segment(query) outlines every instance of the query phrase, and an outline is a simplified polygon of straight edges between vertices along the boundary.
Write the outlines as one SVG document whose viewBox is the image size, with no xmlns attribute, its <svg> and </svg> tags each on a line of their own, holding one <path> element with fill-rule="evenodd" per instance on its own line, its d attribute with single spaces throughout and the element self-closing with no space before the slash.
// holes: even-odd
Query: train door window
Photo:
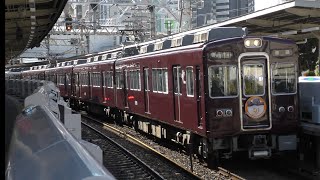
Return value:
<svg viewBox="0 0 320 180">
<path fill-rule="evenodd" d="M 79 86 L 83 85 L 82 84 L 82 75 L 83 74 L 79 73 Z"/>
<path fill-rule="evenodd" d="M 259 95 L 264 95 L 265 88 L 264 87 L 264 65 L 262 64 L 247 64 L 243 65 L 243 78 L 244 84 L 243 89 L 244 87 L 244 93 L 246 96 Z"/>
<path fill-rule="evenodd" d="M 79 75 L 77 73 L 73 75 L 75 76 L 74 80 L 75 86 L 78 86 L 79 80 Z"/>
<path fill-rule="evenodd" d="M 66 74 L 66 83 L 67 85 L 71 85 L 71 83 L 70 74 Z"/>
<path fill-rule="evenodd" d="M 275 94 L 282 94 L 295 93 L 296 91 L 296 69 L 294 64 L 292 63 L 274 63 L 271 65 L 272 77 L 272 93 Z"/>
<path fill-rule="evenodd" d="M 149 91 L 149 80 L 148 82 L 149 78 L 148 68 L 144 68 L 144 89 L 145 91 Z"/>
<path fill-rule="evenodd" d="M 85 74 L 83 73 L 81 73 L 81 85 L 83 86 L 87 85 L 85 83 Z"/>
<path fill-rule="evenodd" d="M 60 80 L 60 85 L 64 85 L 64 75 L 59 75 L 60 79 L 59 82 Z"/>
<path fill-rule="evenodd" d="M 193 67 L 187 67 L 186 70 L 186 80 L 187 92 L 187 96 L 189 96 L 193 97 L 194 95 L 194 82 Z"/>
<path fill-rule="evenodd" d="M 88 86 L 89 86 L 89 74 L 85 73 L 85 80 L 84 78 L 85 82 L 85 85 Z"/>
<path fill-rule="evenodd" d="M 182 87 L 181 89 L 182 81 L 181 75 L 182 73 L 181 66 L 174 66 L 173 69 L 173 82 L 174 92 L 175 94 L 179 94 L 181 95 L 182 93 L 182 89 L 181 91 Z"/>
<path fill-rule="evenodd" d="M 129 80 L 130 84 L 129 87 L 130 85 L 130 90 L 134 90 L 134 84 L 133 80 L 134 82 L 134 77 L 133 72 L 131 69 L 129 72 Z"/>
<path fill-rule="evenodd" d="M 140 90 L 140 70 L 130 70 L 129 74 L 130 73 L 129 77 L 130 75 L 130 89 L 133 90 Z"/>
<path fill-rule="evenodd" d="M 108 71 L 106 73 L 105 80 L 107 88 L 113 88 L 113 79 L 112 72 Z"/>
<path fill-rule="evenodd" d="M 208 79 L 209 95 L 211 98 L 228 97 L 233 97 L 237 96 L 238 92 L 237 83 L 238 85 L 237 71 L 237 67 L 235 66 L 210 66 L 208 69 Z"/>
<path fill-rule="evenodd" d="M 106 86 L 106 80 L 105 82 L 106 78 L 106 72 L 102 72 L 102 78 L 101 76 L 102 80 L 102 86 L 105 90 Z"/>
<path fill-rule="evenodd" d="M 97 81 L 96 73 L 90 73 L 90 81 L 91 79 L 90 84 L 93 88 L 94 87 L 96 86 L 96 79 Z"/>
<path fill-rule="evenodd" d="M 128 80 L 128 71 L 126 70 L 124 71 L 125 77 L 124 76 L 125 80 L 126 89 L 129 89 Z"/>
<path fill-rule="evenodd" d="M 121 89 L 123 86 L 123 76 L 120 71 L 117 71 L 116 74 L 116 87 L 117 89 Z"/>
</svg>

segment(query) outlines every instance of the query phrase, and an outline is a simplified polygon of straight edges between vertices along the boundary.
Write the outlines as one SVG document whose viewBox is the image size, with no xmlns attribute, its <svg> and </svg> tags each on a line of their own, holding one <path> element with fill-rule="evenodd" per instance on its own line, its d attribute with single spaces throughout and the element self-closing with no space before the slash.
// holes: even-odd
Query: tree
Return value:
<svg viewBox="0 0 320 180">
<path fill-rule="evenodd" d="M 300 72 L 302 71 L 311 70 L 309 71 L 314 71 L 316 66 L 316 63 L 318 59 L 319 54 L 318 39 L 314 38 L 310 39 L 308 39 L 307 43 L 298 45 L 299 55 Z"/>
<path fill-rule="evenodd" d="M 316 76 L 320 76 L 320 57 L 318 57 L 318 60 L 315 67 L 315 74 Z"/>
</svg>

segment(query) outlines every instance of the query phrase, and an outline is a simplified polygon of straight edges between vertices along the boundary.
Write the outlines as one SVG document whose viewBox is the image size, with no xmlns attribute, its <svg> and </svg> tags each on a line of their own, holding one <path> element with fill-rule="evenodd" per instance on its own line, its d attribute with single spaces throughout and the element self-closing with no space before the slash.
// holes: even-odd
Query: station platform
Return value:
<svg viewBox="0 0 320 180">
<path fill-rule="evenodd" d="M 5 109 L 5 179 L 32 179 L 36 180 L 45 179 L 84 179 L 88 180 L 99 179 L 106 179 L 111 180 L 115 179 L 111 173 L 102 165 L 102 151 L 99 146 L 82 140 L 81 135 L 81 114 L 72 114 L 70 108 L 62 99 L 58 88 L 51 81 L 31 81 L 29 84 L 28 80 L 16 80 L 14 81 L 6 82 Z M 63 123 L 61 117 L 68 118 Z"/>
<path fill-rule="evenodd" d="M 18 99 L 14 97 L 9 95 L 5 95 L 5 154 L 6 160 L 5 158 L 6 166 L 8 161 L 7 158 L 8 157 L 7 155 L 9 148 L 11 138 L 13 131 L 14 126 L 16 118 L 21 112 L 23 108 L 22 104 Z"/>
</svg>

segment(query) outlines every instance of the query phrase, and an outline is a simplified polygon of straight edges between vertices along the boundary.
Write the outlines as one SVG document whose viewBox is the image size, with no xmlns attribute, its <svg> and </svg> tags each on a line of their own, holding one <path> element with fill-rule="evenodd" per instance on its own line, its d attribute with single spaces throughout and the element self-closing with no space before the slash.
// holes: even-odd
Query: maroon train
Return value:
<svg viewBox="0 0 320 180">
<path fill-rule="evenodd" d="M 76 63 L 58 67 L 43 70 L 46 79 L 56 82 L 64 98 L 69 100 L 72 107 L 86 110 L 90 112 L 107 115 L 120 123 L 132 124 L 135 128 L 163 139 L 168 139 L 183 145 L 191 144 L 192 151 L 214 163 L 220 157 L 231 157 L 232 153 L 240 151 L 247 151 L 250 158 L 268 158 L 274 153 L 296 149 L 296 135 L 298 120 L 297 72 L 298 68 L 298 56 L 296 44 L 288 40 L 268 37 L 247 37 L 240 34 L 235 37 L 214 38 L 210 41 L 210 32 L 206 33 L 195 33 L 191 36 L 192 43 L 187 43 L 186 35 L 182 38 L 171 38 L 169 48 L 165 48 L 168 44 L 168 40 L 156 41 L 133 46 L 128 48 L 112 50 L 97 55 L 103 61 L 89 57 L 98 61 L 87 63 Z M 226 29 L 222 33 L 229 33 Z M 22 74 L 31 73 L 27 71 Z"/>
</svg>

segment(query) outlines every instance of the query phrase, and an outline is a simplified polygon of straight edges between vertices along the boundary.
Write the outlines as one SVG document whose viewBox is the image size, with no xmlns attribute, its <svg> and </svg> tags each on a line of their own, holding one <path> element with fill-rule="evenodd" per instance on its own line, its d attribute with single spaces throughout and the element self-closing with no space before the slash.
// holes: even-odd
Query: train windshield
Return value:
<svg viewBox="0 0 320 180">
<path fill-rule="evenodd" d="M 247 65 L 243 65 L 243 75 L 244 87 L 244 94 L 248 96 L 257 95 L 264 95 L 264 89 L 265 91 L 264 84 L 264 68 L 263 64 L 245 64 Z"/>
<path fill-rule="evenodd" d="M 237 96 L 238 92 L 237 83 L 238 83 L 237 74 L 237 67 L 235 66 L 210 66 L 208 69 L 208 74 L 209 94 L 211 98 L 222 97 L 228 97 Z"/>
<path fill-rule="evenodd" d="M 272 73 L 272 93 L 276 94 L 291 93 L 295 93 L 296 91 L 296 81 L 295 77 L 296 77 L 295 65 L 290 63 L 275 63 L 271 65 Z"/>
</svg>

